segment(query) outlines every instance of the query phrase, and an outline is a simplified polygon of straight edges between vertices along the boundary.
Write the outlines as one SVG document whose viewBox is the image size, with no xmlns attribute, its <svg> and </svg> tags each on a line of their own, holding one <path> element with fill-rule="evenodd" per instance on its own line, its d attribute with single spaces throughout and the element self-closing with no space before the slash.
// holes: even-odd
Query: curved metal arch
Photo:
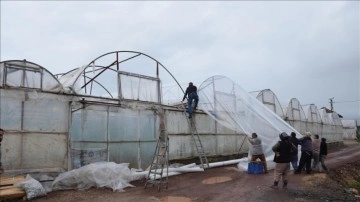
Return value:
<svg viewBox="0 0 360 202">
<path fill-rule="evenodd" d="M 103 88 L 111 97 L 112 99 L 113 97 L 112 95 L 102 84 L 95 80 L 93 80 L 93 81 Z M 90 77 L 86 76 L 84 77 L 91 79 Z"/>
<path fill-rule="evenodd" d="M 135 51 L 112 51 L 114 52 L 109 52 L 102 55 L 94 59 L 89 63 L 88 63 L 86 67 L 89 67 L 92 64 L 97 60 L 107 55 L 118 53 L 130 53 L 139 54 L 137 55 L 129 58 L 123 61 L 121 62 L 123 62 L 130 59 L 137 57 L 141 55 L 143 55 L 151 59 L 161 66 L 174 80 L 180 88 L 184 94 L 184 92 L 185 92 L 179 83 L 170 71 L 160 62 L 154 58 L 144 53 Z M 80 73 L 79 76 L 74 80 L 77 81 L 81 75 Z M 86 68 L 83 70 L 85 71 Z M 82 75 L 84 73 L 83 71 Z M 85 83 L 84 87 L 86 85 Z"/>
<path fill-rule="evenodd" d="M 51 75 L 53 79 L 55 79 L 58 84 L 60 85 L 62 90 L 64 90 L 64 88 L 62 84 L 60 82 L 56 77 L 54 74 L 53 74 L 48 70 L 44 67 L 36 63 L 25 60 L 7 60 L 3 61 L 0 61 L 0 64 L 4 63 L 3 64 L 14 62 L 21 62 L 31 64 L 38 67 L 43 70 L 50 74 Z"/>
</svg>

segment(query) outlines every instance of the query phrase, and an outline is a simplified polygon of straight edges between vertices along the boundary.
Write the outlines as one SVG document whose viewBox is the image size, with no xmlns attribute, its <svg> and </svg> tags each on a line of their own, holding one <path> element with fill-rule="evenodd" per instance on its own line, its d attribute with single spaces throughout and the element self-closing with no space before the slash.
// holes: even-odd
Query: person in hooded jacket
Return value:
<svg viewBox="0 0 360 202">
<path fill-rule="evenodd" d="M 291 164 L 295 172 L 297 170 L 298 164 L 298 151 L 297 147 L 298 149 L 299 141 L 297 137 L 296 139 L 296 134 L 295 132 L 291 132 L 290 141 L 296 148 L 297 149 L 292 150 L 291 153 L 292 155 L 291 160 Z"/>
<path fill-rule="evenodd" d="M 280 139 L 271 149 L 275 152 L 274 161 L 276 163 L 274 171 L 274 181 L 272 186 L 270 187 L 274 188 L 278 188 L 278 184 L 282 177 L 283 187 L 286 187 L 288 183 L 287 174 L 290 169 L 290 163 L 292 155 L 291 152 L 292 149 L 296 149 L 294 145 L 290 142 L 288 134 L 284 132 L 279 135 Z"/>
<path fill-rule="evenodd" d="M 305 165 L 306 169 L 306 173 L 309 174 L 311 173 L 311 169 L 312 151 L 312 144 L 311 133 L 309 132 L 307 132 L 304 137 L 299 139 L 300 145 L 301 143 L 301 155 L 299 164 L 297 170 L 293 173 L 296 174 L 300 174 Z"/>
</svg>

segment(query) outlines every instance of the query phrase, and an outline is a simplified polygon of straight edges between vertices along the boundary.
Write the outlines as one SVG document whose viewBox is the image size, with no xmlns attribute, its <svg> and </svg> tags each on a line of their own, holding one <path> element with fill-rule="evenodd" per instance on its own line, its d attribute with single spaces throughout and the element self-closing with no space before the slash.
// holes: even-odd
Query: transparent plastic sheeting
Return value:
<svg viewBox="0 0 360 202">
<path fill-rule="evenodd" d="M 97 162 L 82 167 L 78 169 L 76 169 L 60 174 L 54 181 L 52 185 L 52 191 L 58 190 L 77 189 L 88 189 L 92 187 L 96 187 L 98 188 L 103 187 L 110 188 L 114 191 L 123 191 L 124 188 L 129 187 L 135 187 L 129 183 L 134 178 L 132 174 L 133 172 L 128 168 L 129 164 L 125 163 L 117 164 L 113 162 Z"/>
<path fill-rule="evenodd" d="M 64 91 L 61 85 L 52 74 L 45 69 L 35 64 L 30 63 L 22 61 L 9 61 L 5 63 L 0 63 L 0 86 L 2 86 L 5 78 L 6 78 L 6 85 L 12 87 L 23 87 L 30 88 L 41 89 L 45 91 L 58 92 Z M 29 68 L 23 68 L 24 64 Z M 5 70 L 6 67 L 6 72 Z"/>
<path fill-rule="evenodd" d="M 204 81 L 200 86 L 198 91 L 199 99 L 199 107 L 220 124 L 241 134 L 245 134 L 249 135 L 255 131 L 260 139 L 261 137 L 264 153 L 268 161 L 273 161 L 273 154 L 272 147 L 279 139 L 279 134 L 282 132 L 290 133 L 294 131 L 299 139 L 303 136 L 280 117 L 272 111 L 230 79 L 224 76 L 213 76 Z M 247 160 L 243 167 L 247 168 Z"/>
<path fill-rule="evenodd" d="M 82 73 L 86 67 L 85 65 L 81 67 L 73 70 L 63 75 L 59 78 L 59 81 L 63 86 L 65 90 L 65 92 L 69 93 L 73 92 L 77 93 L 79 90 L 81 86 L 74 86 L 75 81 L 77 80 Z"/>
<path fill-rule="evenodd" d="M 269 89 L 265 89 L 259 92 L 256 98 L 260 101 L 266 106 L 273 111 L 282 118 L 285 118 L 285 115 L 281 105 L 276 95 Z"/>
</svg>

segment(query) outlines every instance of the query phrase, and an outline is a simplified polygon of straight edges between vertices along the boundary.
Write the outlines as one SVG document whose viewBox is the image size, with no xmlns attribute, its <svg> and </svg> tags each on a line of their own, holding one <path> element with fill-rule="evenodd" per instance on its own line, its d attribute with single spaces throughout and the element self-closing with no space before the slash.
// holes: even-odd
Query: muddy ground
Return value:
<svg viewBox="0 0 360 202">
<path fill-rule="evenodd" d="M 326 173 L 299 174 L 295 175 L 290 172 L 288 188 L 270 189 L 273 179 L 273 172 L 266 174 L 252 175 L 237 169 L 236 165 L 213 168 L 200 173 L 190 173 L 169 177 L 168 189 L 158 192 L 157 187 L 150 187 L 144 189 L 145 181 L 136 181 L 131 183 L 137 187 L 131 188 L 126 188 L 124 192 L 113 192 L 108 189 L 102 189 L 93 188 L 88 190 L 80 191 L 76 190 L 51 192 L 46 196 L 31 201 L 42 202 L 46 201 L 59 202 L 71 202 L 94 201 L 119 202 L 124 201 L 149 202 L 164 201 L 183 202 L 199 202 L 218 201 L 222 202 L 241 201 L 327 201 L 360 201 L 360 194 L 352 193 L 350 188 L 356 188 L 352 191 L 360 191 L 360 146 L 359 142 L 353 141 L 345 141 L 344 146 L 331 150 L 329 153 L 326 163 L 330 169 L 330 172 Z"/>
</svg>

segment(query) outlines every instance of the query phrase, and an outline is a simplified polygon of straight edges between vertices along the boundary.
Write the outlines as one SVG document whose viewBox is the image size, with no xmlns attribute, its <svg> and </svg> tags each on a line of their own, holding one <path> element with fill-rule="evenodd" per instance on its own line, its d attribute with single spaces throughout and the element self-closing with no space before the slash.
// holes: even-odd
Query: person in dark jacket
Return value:
<svg viewBox="0 0 360 202">
<path fill-rule="evenodd" d="M 328 169 L 325 164 L 324 162 L 326 158 L 327 154 L 327 149 L 326 138 L 321 138 L 320 151 L 320 160 L 322 169 L 325 169 L 323 170 L 328 171 Z"/>
<path fill-rule="evenodd" d="M 295 172 L 297 170 L 298 164 L 298 149 L 299 141 L 297 137 L 296 139 L 296 134 L 295 132 L 291 132 L 290 142 L 297 148 L 293 150 L 292 150 L 291 154 L 292 154 L 291 160 L 291 164 Z"/>
<path fill-rule="evenodd" d="M 295 149 L 291 143 L 289 139 L 289 136 L 284 132 L 279 135 L 280 139 L 271 149 L 275 152 L 274 161 L 276 163 L 274 173 L 274 182 L 272 186 L 271 187 L 273 188 L 277 188 L 279 182 L 281 177 L 282 177 L 283 187 L 286 187 L 288 183 L 287 174 L 290 169 L 291 153 L 291 149 Z"/>
<path fill-rule="evenodd" d="M 3 137 L 4 131 L 1 127 L 0 130 L 0 173 L 1 175 L 4 171 L 3 166 L 2 168 L 1 155 L 1 144 Z"/>
<path fill-rule="evenodd" d="M 183 102 L 185 99 L 187 95 L 188 97 L 188 108 L 189 118 L 193 117 L 192 116 L 192 112 L 193 110 L 195 111 L 197 107 L 199 99 L 197 93 L 197 87 L 191 82 L 190 82 L 188 87 L 187 87 L 186 91 L 182 100 Z M 192 108 L 192 103 L 194 100 L 194 108 Z"/>
<path fill-rule="evenodd" d="M 311 133 L 309 132 L 307 132 L 304 137 L 299 139 L 300 145 L 301 143 L 301 155 L 299 164 L 297 170 L 293 173 L 298 174 L 300 174 L 302 170 L 304 167 L 304 165 L 306 169 L 306 173 L 309 174 L 311 173 L 311 169 L 312 151 L 312 144 Z"/>
</svg>

